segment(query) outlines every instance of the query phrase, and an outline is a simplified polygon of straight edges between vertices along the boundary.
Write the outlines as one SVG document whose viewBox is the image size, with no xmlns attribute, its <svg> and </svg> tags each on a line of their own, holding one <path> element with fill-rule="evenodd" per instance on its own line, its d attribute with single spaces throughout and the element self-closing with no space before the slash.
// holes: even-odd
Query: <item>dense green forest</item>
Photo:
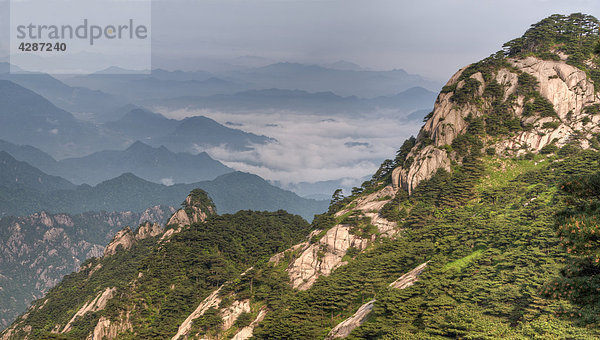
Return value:
<svg viewBox="0 0 600 340">
<path fill-rule="evenodd" d="M 128 251 L 119 251 L 115 255 L 91 259 L 82 264 L 82 270 L 66 276 L 61 284 L 50 291 L 43 300 L 33 303 L 39 307 L 43 305 L 43 310 L 29 313 L 27 323 L 32 326 L 31 336 L 38 338 L 57 336 L 50 334 L 57 323 L 66 324 L 77 309 L 108 287 L 115 287 L 120 299 L 111 299 L 102 314 L 116 321 L 123 311 L 129 311 L 136 335 L 124 335 L 119 338 L 167 338 L 173 335 L 181 322 L 203 298 L 226 281 L 231 280 L 258 261 L 267 259 L 272 254 L 285 249 L 297 242 L 308 233 L 309 224 L 299 216 L 291 215 L 283 211 L 269 212 L 242 211 L 231 215 L 212 216 L 204 223 L 199 223 L 172 235 L 168 241 L 159 242 L 159 236 L 139 241 Z M 73 322 L 68 339 L 84 339 L 97 323 L 100 313 L 89 313 Z M 203 202 L 210 200 L 204 193 Z"/>
<path fill-rule="evenodd" d="M 534 337 L 545 338 L 591 338 L 599 336 L 589 316 L 597 316 L 596 305 L 584 307 L 575 299 L 546 296 L 544 292 L 574 259 L 561 245 L 556 233 L 557 213 L 569 206 L 568 194 L 560 189 L 574 174 L 581 176 L 596 173 L 600 167 L 600 154 L 593 151 L 581 151 L 567 159 L 556 155 L 541 155 L 534 158 L 498 159 L 486 156 L 479 161 L 482 172 L 464 193 L 442 178 L 459 175 L 460 168 L 452 175 L 440 173 L 422 185 L 414 196 L 395 201 L 395 209 L 405 211 L 397 220 L 404 225 L 404 233 L 396 240 L 382 240 L 356 256 L 354 260 L 328 277 L 321 277 L 309 291 L 297 292 L 278 282 L 283 269 L 266 264 L 251 271 L 238 288 L 238 294 L 249 294 L 249 281 L 253 282 L 255 291 L 271 292 L 266 296 L 256 293 L 254 299 L 263 300 L 272 311 L 254 333 L 257 338 L 266 339 L 295 338 L 312 339 L 325 337 L 330 329 L 355 312 L 361 304 L 375 298 L 375 308 L 366 324 L 354 331 L 351 338 L 425 338 L 447 337 L 458 338 L 510 338 Z M 388 288 L 389 284 L 404 273 L 429 260 L 429 266 L 415 286 L 405 291 Z M 598 293 L 594 291 L 587 301 L 597 301 Z M 459 205 L 465 195 L 472 198 Z M 445 199 L 450 205 L 439 200 L 441 192 Z"/>
</svg>

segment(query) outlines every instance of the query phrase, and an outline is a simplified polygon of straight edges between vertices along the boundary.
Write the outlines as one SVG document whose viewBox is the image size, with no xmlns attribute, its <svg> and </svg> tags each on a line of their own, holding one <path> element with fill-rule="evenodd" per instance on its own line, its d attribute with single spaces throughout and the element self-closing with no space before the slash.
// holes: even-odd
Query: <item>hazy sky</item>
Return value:
<svg viewBox="0 0 600 340">
<path fill-rule="evenodd" d="M 325 63 L 343 59 L 374 69 L 386 69 L 401 68 L 443 81 L 464 64 L 481 59 L 500 49 L 503 43 L 521 35 L 533 23 L 551 14 L 581 12 L 600 16 L 600 0 L 446 0 L 294 0 L 243 0 L 193 1 L 169 0 L 154 3 L 154 54 L 163 57 L 169 55 L 211 56 L 222 57 L 258 56 L 276 60 L 285 60 L 312 63 Z"/>
<path fill-rule="evenodd" d="M 255 56 L 274 61 L 296 61 L 308 63 L 327 63 L 339 60 L 347 60 L 371 69 L 385 69 L 402 68 L 412 73 L 418 73 L 443 82 L 457 69 L 467 63 L 478 60 L 501 48 L 502 43 L 521 35 L 529 25 L 553 13 L 582 12 L 600 16 L 600 2 L 596 0 L 446 0 L 207 0 L 160 0 L 153 3 L 153 67 L 193 69 L 211 67 L 207 60 L 228 60 L 242 56 Z M 5 56 L 8 45 L 8 0 L 0 0 L 0 20 L 3 24 L 0 42 L 0 53 Z"/>
</svg>

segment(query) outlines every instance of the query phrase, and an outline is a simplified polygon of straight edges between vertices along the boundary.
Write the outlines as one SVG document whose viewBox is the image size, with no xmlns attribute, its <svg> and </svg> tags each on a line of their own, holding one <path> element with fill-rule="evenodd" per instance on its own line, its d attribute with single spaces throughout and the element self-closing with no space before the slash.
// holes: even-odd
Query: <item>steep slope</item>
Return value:
<svg viewBox="0 0 600 340">
<path fill-rule="evenodd" d="M 116 133 L 122 134 L 123 138 L 136 140 L 140 140 L 151 145 L 159 147 L 164 145 L 173 150 L 184 152 L 196 153 L 201 150 L 211 147 L 225 146 L 234 150 L 247 150 L 257 144 L 263 144 L 272 140 L 268 137 L 260 136 L 224 126 L 209 118 L 202 116 L 189 117 L 182 120 L 169 119 L 159 114 L 140 109 L 134 109 L 117 121 L 106 123 L 104 127 Z"/>
<path fill-rule="evenodd" d="M 47 174 L 62 177 L 74 183 L 94 185 L 119 176 L 124 173 L 133 173 L 147 180 L 157 183 L 192 183 L 205 180 L 210 180 L 227 173 L 234 171 L 205 153 L 200 153 L 196 155 L 185 153 L 174 153 L 164 147 L 153 147 L 141 142 L 135 142 L 123 151 L 109 150 L 97 152 L 83 157 L 69 158 L 57 161 L 49 155 L 38 149 L 27 145 L 18 145 L 0 140 L 0 151 L 5 151 L 17 160 L 28 163 Z"/>
<path fill-rule="evenodd" d="M 200 116 L 185 118 L 171 133 L 156 139 L 157 143 L 164 145 L 174 150 L 190 152 L 197 152 L 205 149 L 209 147 L 220 146 L 224 146 L 233 150 L 246 150 L 251 149 L 254 144 L 264 144 L 269 142 L 273 139 L 263 136 L 261 136 L 224 126 L 209 118 Z"/>
<path fill-rule="evenodd" d="M 0 219 L 0 288 L 0 327 L 7 327 L 34 300 L 40 298 L 50 289 L 60 282 L 64 276 L 78 269 L 80 264 L 91 257 L 101 256 L 104 248 L 116 232 L 128 225 L 138 225 L 147 221 L 151 221 L 163 224 L 175 209 L 156 206 L 141 213 L 125 212 L 112 213 L 100 212 L 92 212 L 76 215 L 39 213 L 24 217 L 8 217 Z"/>
<path fill-rule="evenodd" d="M 78 113 L 85 115 L 94 120 L 102 122 L 114 119 L 114 114 L 119 107 L 128 104 L 125 100 L 117 95 L 110 95 L 100 91 L 96 91 L 83 87 L 72 87 L 47 74 L 33 73 L 28 74 L 8 73 L 10 65 L 6 64 L 6 73 L 0 69 L 0 79 L 8 80 L 33 91 L 43 96 L 59 108 L 69 112 Z"/>
<path fill-rule="evenodd" d="M 116 337 L 163 338 L 176 332 L 180 317 L 184 318 L 205 295 L 228 280 L 234 278 L 258 261 L 297 242 L 307 231 L 309 225 L 299 217 L 288 214 L 282 211 L 274 213 L 240 212 L 234 215 L 214 216 L 214 206 L 206 194 L 198 189 L 192 193 L 184 203 L 183 212 L 196 208 L 195 212 L 205 215 L 190 225 L 170 225 L 167 233 L 177 227 L 180 232 L 167 234 L 160 233 L 141 237 L 127 228 L 120 232 L 106 248 L 104 256 L 86 261 L 80 271 L 65 278 L 66 283 L 51 290 L 44 299 L 38 301 L 34 310 L 27 312 L 26 320 L 36 325 L 24 331 L 11 327 L 2 334 L 5 338 L 26 336 L 35 338 L 49 336 L 53 333 L 64 333 L 67 337 L 97 338 Z M 65 313 L 64 324 L 59 325 L 39 311 L 55 310 L 57 315 Z"/>
<path fill-rule="evenodd" d="M 0 139 L 0 150 L 6 152 L 19 161 L 25 162 L 43 171 L 55 168 L 56 164 L 56 160 L 46 153 L 37 148 L 27 145 L 17 145 Z"/>
<path fill-rule="evenodd" d="M 594 236 L 579 242 L 583 248 L 598 249 L 597 197 L 588 211 L 594 214 L 584 224 L 574 220 L 567 230 L 555 228 L 557 216 L 576 213 L 571 207 L 575 199 L 563 193 L 564 188 L 575 185 L 594 196 L 597 192 L 600 161 L 598 77 L 600 73 L 599 20 L 576 13 L 570 16 L 553 16 L 533 26 L 523 37 L 506 44 L 506 50 L 461 70 L 445 86 L 418 137 L 407 140 L 393 160 L 387 160 L 373 176 L 347 198 L 336 193 L 328 211 L 303 230 L 304 239 L 266 259 L 251 264 L 241 259 L 238 275 L 222 280 L 187 303 L 185 312 L 169 305 L 168 327 L 155 326 L 139 329 L 130 317 L 139 310 L 126 307 L 113 311 L 114 332 L 96 332 L 102 339 L 146 337 L 264 339 L 316 339 L 343 337 L 351 339 L 520 338 L 563 338 L 594 339 L 599 337 L 597 307 L 599 259 L 596 251 L 593 257 L 579 257 L 561 237 L 568 231 L 576 238 L 584 233 Z M 52 315 L 43 311 L 43 303 L 53 303 L 52 297 L 37 302 L 3 336 L 19 336 L 40 329 L 61 329 L 79 308 L 88 306 L 115 285 L 107 283 L 87 294 L 68 311 Z M 571 261 L 585 262 L 586 276 L 573 278 L 560 294 L 555 279 L 572 274 Z M 92 315 L 100 321 L 83 325 L 78 336 L 85 337 L 96 327 L 105 328 L 107 316 Z M 194 278 L 192 273 L 166 281 L 154 296 L 172 294 L 168 284 Z M 173 271 L 153 264 L 141 277 L 160 277 Z M 153 306 L 143 309 L 148 316 L 164 315 Z M 161 246 L 165 247 L 186 232 L 184 227 Z M 76 280 L 59 285 L 65 290 L 81 282 Z M 595 173 L 595 181 L 579 180 Z M 586 183 L 595 185 L 594 190 L 584 188 Z M 239 255 L 236 248 L 226 255 Z M 574 283 L 586 289 L 572 289 Z"/>
<path fill-rule="evenodd" d="M 141 109 L 133 109 L 118 120 L 109 122 L 105 124 L 106 128 L 113 130 L 135 139 L 143 141 L 152 139 L 163 135 L 173 131 L 179 123 L 176 119 L 169 119 L 160 114 Z"/>
</svg>

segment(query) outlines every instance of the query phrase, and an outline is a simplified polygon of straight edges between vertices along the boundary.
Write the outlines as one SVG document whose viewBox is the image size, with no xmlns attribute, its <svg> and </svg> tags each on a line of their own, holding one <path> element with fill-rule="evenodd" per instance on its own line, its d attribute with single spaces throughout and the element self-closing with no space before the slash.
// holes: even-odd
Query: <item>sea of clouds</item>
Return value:
<svg viewBox="0 0 600 340">
<path fill-rule="evenodd" d="M 178 110 L 161 113 L 169 117 L 179 119 L 190 116 L 203 115 L 229 127 L 274 138 L 275 142 L 262 145 L 255 145 L 253 150 L 245 151 L 233 151 L 223 147 L 197 150 L 207 152 L 212 157 L 237 170 L 255 174 L 286 187 L 302 182 L 311 183 L 335 180 L 339 180 L 346 184 L 359 185 L 364 178 L 373 174 L 378 168 L 383 160 L 393 158 L 404 140 L 412 135 L 416 135 L 422 122 L 416 121 L 409 122 L 401 117 L 390 117 L 386 115 L 373 115 L 373 117 L 356 117 L 328 116 L 290 112 L 256 112 L 232 113 L 198 110 Z"/>
</svg>

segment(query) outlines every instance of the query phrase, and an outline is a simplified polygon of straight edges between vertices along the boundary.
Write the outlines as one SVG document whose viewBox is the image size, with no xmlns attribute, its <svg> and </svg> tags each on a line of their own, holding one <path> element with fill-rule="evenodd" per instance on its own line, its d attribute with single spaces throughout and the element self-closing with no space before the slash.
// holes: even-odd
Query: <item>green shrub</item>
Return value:
<svg viewBox="0 0 600 340">
<path fill-rule="evenodd" d="M 554 121 L 550 122 L 544 122 L 542 126 L 543 129 L 556 129 L 560 126 L 560 122 Z"/>
<path fill-rule="evenodd" d="M 549 144 L 547 145 L 546 145 L 540 149 L 540 154 L 548 154 L 557 153 L 555 152 L 559 149 L 558 148 L 556 145 L 552 144 Z"/>
</svg>

